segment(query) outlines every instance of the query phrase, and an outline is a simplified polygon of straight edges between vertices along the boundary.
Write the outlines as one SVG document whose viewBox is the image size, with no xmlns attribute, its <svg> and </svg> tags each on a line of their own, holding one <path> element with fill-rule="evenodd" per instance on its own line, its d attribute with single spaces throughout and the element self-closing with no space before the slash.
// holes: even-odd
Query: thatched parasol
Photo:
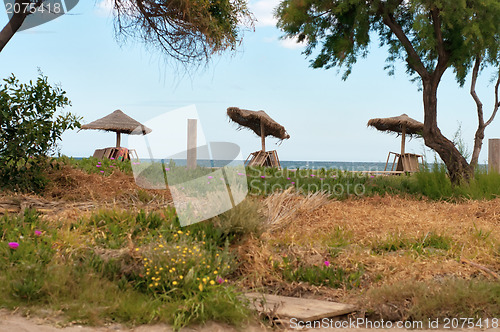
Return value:
<svg viewBox="0 0 500 332">
<path fill-rule="evenodd" d="M 405 147 L 405 135 L 416 136 L 421 136 L 423 130 L 424 124 L 407 116 L 405 113 L 401 115 L 396 117 L 382 118 L 377 118 L 369 120 L 367 126 L 372 126 L 381 131 L 394 132 L 402 134 L 401 155 L 404 155 Z"/>
<path fill-rule="evenodd" d="M 92 129 L 108 131 L 113 131 L 117 133 L 116 147 L 120 147 L 121 138 L 120 133 L 139 135 L 140 134 L 145 135 L 153 131 L 132 118 L 125 114 L 121 110 L 117 110 L 112 113 L 100 119 L 94 121 L 88 124 L 81 126 L 81 129 Z"/>
<path fill-rule="evenodd" d="M 282 140 L 290 138 L 284 127 L 272 119 L 268 114 L 261 110 L 257 111 L 253 111 L 242 109 L 235 107 L 229 107 L 227 110 L 227 114 L 229 118 L 238 124 L 240 128 L 245 127 L 250 129 L 261 137 L 262 145 L 262 151 L 265 151 L 265 136 L 273 136 Z"/>
</svg>

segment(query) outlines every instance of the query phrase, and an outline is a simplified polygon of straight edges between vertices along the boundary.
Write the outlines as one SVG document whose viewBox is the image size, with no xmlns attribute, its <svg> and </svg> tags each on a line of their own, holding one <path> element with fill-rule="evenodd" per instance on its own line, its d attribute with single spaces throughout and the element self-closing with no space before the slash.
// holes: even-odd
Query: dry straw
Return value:
<svg viewBox="0 0 500 332">
<path fill-rule="evenodd" d="M 104 117 L 87 124 L 81 126 L 81 129 L 91 129 L 109 131 L 128 134 L 133 134 L 137 135 L 142 134 L 144 135 L 150 133 L 152 130 L 125 114 L 121 110 L 117 110 L 112 113 Z"/>
<path fill-rule="evenodd" d="M 265 112 L 261 110 L 259 111 L 253 111 L 242 109 L 235 107 L 229 107 L 227 110 L 228 117 L 239 125 L 239 129 L 246 128 L 251 130 L 260 137 L 265 136 L 273 136 L 282 140 L 287 139 L 290 137 L 283 126 L 278 123 L 274 120 Z M 262 135 L 261 130 L 261 123 L 264 128 L 264 135 Z"/>
<path fill-rule="evenodd" d="M 313 211 L 322 206 L 328 203 L 328 194 L 324 192 L 309 193 L 305 196 L 295 191 L 292 186 L 284 191 L 274 193 L 266 198 L 264 201 L 264 205 L 266 209 L 267 223 L 270 231 L 275 231 L 288 226 L 299 213 Z"/>
<path fill-rule="evenodd" d="M 420 136 L 423 131 L 424 124 L 416 120 L 411 118 L 407 114 L 403 114 L 395 117 L 381 118 L 376 118 L 369 120 L 367 126 L 371 126 L 381 131 L 401 133 L 403 132 L 403 128 L 405 128 L 406 135 L 414 136 L 412 135 Z"/>
</svg>

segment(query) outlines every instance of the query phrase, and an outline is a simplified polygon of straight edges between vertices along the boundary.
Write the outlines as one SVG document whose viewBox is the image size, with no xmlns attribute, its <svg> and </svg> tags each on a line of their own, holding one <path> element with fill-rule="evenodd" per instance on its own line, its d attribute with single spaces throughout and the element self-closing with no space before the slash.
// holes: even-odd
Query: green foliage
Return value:
<svg viewBox="0 0 500 332">
<path fill-rule="evenodd" d="M 460 122 L 456 131 L 453 136 L 452 141 L 457 148 L 460 153 L 464 158 L 468 160 L 471 156 L 472 154 L 469 149 L 463 138 L 462 126 Z"/>
<path fill-rule="evenodd" d="M 298 37 L 299 41 L 307 42 L 305 54 L 312 57 L 315 48 L 321 46 L 320 52 L 311 63 L 312 68 L 346 67 L 344 79 L 350 74 L 353 65 L 359 57 L 366 57 L 373 32 L 378 33 L 381 45 L 387 46 L 389 54 L 387 60 L 389 69 L 393 70 L 393 65 L 396 60 L 401 60 L 406 63 L 408 74 L 415 74 L 420 60 L 422 65 L 431 74 L 437 64 L 441 45 L 447 54 L 448 66 L 453 67 L 458 81 L 462 84 L 477 55 L 486 55 L 492 62 L 498 62 L 499 49 L 498 38 L 500 31 L 500 6 L 497 0 L 477 1 L 460 1 L 446 0 L 438 1 L 416 0 L 407 2 L 378 0 L 369 2 L 358 0 L 346 0 L 331 2 L 316 0 L 307 1 L 297 0 L 283 0 L 276 11 L 279 27 L 284 31 L 286 37 Z M 395 30 L 402 34 L 396 36 Z M 439 36 L 435 31 L 438 26 Z M 402 41 L 406 39 L 408 43 Z"/>
<path fill-rule="evenodd" d="M 23 84 L 13 75 L 3 81 L 5 82 L 0 91 L 0 187 L 6 187 L 11 189 L 32 190 L 40 190 L 45 183 L 43 176 L 43 170 L 47 165 L 46 157 L 56 151 L 58 141 L 66 130 L 79 127 L 79 118 L 69 113 L 55 116 L 57 109 L 70 105 L 66 92 L 59 87 L 52 88 L 44 75 L 40 75 L 35 83 Z"/>
<path fill-rule="evenodd" d="M 116 13 L 116 30 L 124 37 L 132 36 L 156 48 L 170 57 L 183 63 L 188 64 L 203 60 L 208 60 L 211 55 L 227 50 L 234 50 L 241 39 L 241 30 L 243 26 L 253 26 L 254 18 L 248 10 L 246 1 L 240 0 L 181 0 L 165 2 L 160 2 L 152 0 L 143 0 L 124 3 L 118 2 L 115 7 Z"/>
</svg>

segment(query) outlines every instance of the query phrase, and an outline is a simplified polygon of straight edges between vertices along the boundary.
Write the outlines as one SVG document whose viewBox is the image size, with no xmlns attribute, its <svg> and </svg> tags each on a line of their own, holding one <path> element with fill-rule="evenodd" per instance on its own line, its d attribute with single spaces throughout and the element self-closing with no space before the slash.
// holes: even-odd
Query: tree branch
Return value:
<svg viewBox="0 0 500 332">
<path fill-rule="evenodd" d="M 6 45 L 20 28 L 24 22 L 27 16 L 31 14 L 28 9 L 33 8 L 37 8 L 42 5 L 44 0 L 29 1 L 23 0 L 16 0 L 13 5 L 13 13 L 11 18 L 4 28 L 0 32 L 0 53 Z M 20 8 L 16 11 L 15 8 Z M 33 5 L 30 7 L 28 6 Z"/>
<path fill-rule="evenodd" d="M 28 14 L 26 12 L 26 8 L 29 4 L 22 0 L 16 0 L 13 6 L 15 9 L 17 4 L 19 9 L 18 11 L 14 11 L 11 18 L 5 27 L 0 32 L 0 53 L 6 45 L 22 25 L 24 21 Z"/>
<path fill-rule="evenodd" d="M 499 71 L 497 81 L 495 87 L 495 101 L 494 108 L 493 112 L 491 116 L 486 123 L 485 126 L 487 126 L 493 121 L 500 106 L 499 97 L 499 93 L 500 79 L 500 68 Z"/>
<path fill-rule="evenodd" d="M 479 127 L 485 127 L 484 121 L 483 110 L 483 105 L 478 96 L 475 90 L 478 74 L 480 68 L 480 64 L 482 60 L 482 58 L 479 54 L 476 58 L 475 63 L 472 74 L 471 82 L 470 93 L 476 103 L 478 116 Z"/>
<path fill-rule="evenodd" d="M 392 14 L 388 13 L 384 9 L 383 16 L 383 20 L 384 24 L 388 26 L 402 44 L 406 51 L 408 55 L 409 60 L 408 61 L 409 65 L 418 73 L 423 80 L 428 79 L 430 75 L 429 73 L 423 64 L 418 54 L 415 50 L 411 42 L 406 35 L 402 28 L 395 20 Z"/>
<path fill-rule="evenodd" d="M 441 29 L 441 22 L 439 10 L 436 8 L 430 10 L 435 35 L 437 43 L 436 46 L 438 53 L 438 62 L 435 69 L 433 74 L 433 78 L 439 82 L 443 74 L 447 68 L 447 63 L 449 59 L 449 53 L 445 50 L 444 46 L 444 42 Z"/>
</svg>

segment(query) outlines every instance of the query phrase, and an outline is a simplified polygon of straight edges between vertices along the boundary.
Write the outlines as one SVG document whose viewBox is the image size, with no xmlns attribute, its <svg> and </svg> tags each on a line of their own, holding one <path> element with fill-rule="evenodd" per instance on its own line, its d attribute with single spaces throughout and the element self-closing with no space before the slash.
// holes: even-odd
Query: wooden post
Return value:
<svg viewBox="0 0 500 332">
<path fill-rule="evenodd" d="M 489 139 L 488 150 L 488 169 L 490 173 L 492 171 L 500 173 L 500 139 Z"/>
<path fill-rule="evenodd" d="M 260 123 L 261 135 L 262 151 L 265 152 L 265 128 L 263 122 L 261 121 Z"/>
<path fill-rule="evenodd" d="M 187 169 L 195 169 L 197 165 L 197 119 L 188 119 L 187 146 Z"/>
<path fill-rule="evenodd" d="M 120 132 L 116 132 L 116 148 L 119 148 L 121 143 L 121 136 Z"/>
<path fill-rule="evenodd" d="M 402 135 L 401 150 L 401 154 L 400 158 L 403 171 L 406 171 L 407 169 L 406 165 L 405 150 L 405 141 L 406 127 L 404 124 L 402 127 Z"/>
<path fill-rule="evenodd" d="M 401 155 L 404 155 L 405 151 L 405 138 L 406 130 L 406 126 L 403 125 L 402 130 L 402 134 L 401 151 Z"/>
</svg>

